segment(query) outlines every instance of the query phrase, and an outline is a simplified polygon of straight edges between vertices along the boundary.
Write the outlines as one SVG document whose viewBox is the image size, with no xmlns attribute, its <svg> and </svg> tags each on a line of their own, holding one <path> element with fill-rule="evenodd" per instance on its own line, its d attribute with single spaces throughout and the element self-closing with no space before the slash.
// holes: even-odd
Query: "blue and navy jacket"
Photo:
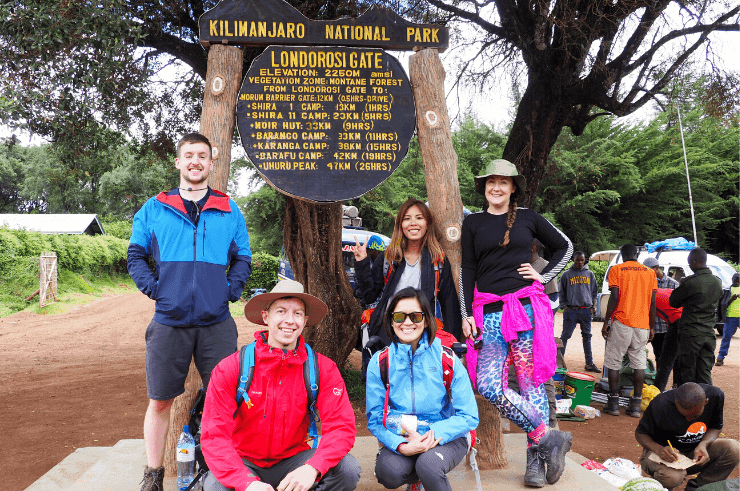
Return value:
<svg viewBox="0 0 740 491">
<path fill-rule="evenodd" d="M 178 189 L 150 198 L 135 215 L 127 260 L 129 274 L 142 292 L 156 301 L 154 320 L 161 324 L 179 327 L 206 326 L 221 322 L 230 317 L 228 303 L 239 299 L 251 271 L 251 253 L 245 221 L 235 202 L 219 191 L 213 190 L 202 209 L 197 226 L 190 220 Z M 156 262 L 156 271 L 152 272 L 148 264 L 149 256 Z"/>
<path fill-rule="evenodd" d="M 388 367 L 389 393 L 389 421 L 404 414 L 415 415 L 422 423 L 417 430 L 421 435 L 432 429 L 436 438 L 442 438 L 440 444 L 445 444 L 463 436 L 477 428 L 479 421 L 478 408 L 467 371 L 458 358 L 454 357 L 454 371 L 451 387 L 451 399 L 444 384 L 442 369 L 442 346 L 438 337 L 429 345 L 428 336 L 425 331 L 413 353 L 410 345 L 394 342 L 389 345 Z M 368 365 L 366 387 L 367 428 L 386 448 L 397 453 L 397 447 L 406 440 L 393 425 L 383 426 L 383 417 L 386 389 L 382 381 L 378 361 L 381 352 L 376 352 Z"/>
</svg>

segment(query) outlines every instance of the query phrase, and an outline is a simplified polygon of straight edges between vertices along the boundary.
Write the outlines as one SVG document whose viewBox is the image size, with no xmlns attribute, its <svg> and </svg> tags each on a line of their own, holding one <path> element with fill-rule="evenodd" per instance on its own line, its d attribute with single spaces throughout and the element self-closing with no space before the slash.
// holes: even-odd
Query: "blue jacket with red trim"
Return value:
<svg viewBox="0 0 740 491">
<path fill-rule="evenodd" d="M 161 324 L 178 327 L 205 326 L 222 322 L 230 317 L 228 303 L 239 299 L 251 271 L 251 254 L 245 220 L 235 202 L 219 191 L 213 190 L 201 211 L 197 226 L 190 220 L 177 188 L 152 198 L 135 214 L 127 261 L 129 274 L 142 292 L 156 301 L 154 320 Z M 152 272 L 148 264 L 149 256 L 156 262 L 156 271 Z"/>
</svg>

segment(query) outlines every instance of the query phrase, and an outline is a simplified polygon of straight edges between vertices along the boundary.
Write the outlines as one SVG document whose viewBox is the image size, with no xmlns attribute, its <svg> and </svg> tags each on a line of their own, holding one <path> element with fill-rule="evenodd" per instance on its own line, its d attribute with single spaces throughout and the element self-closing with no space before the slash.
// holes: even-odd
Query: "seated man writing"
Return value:
<svg viewBox="0 0 740 491">
<path fill-rule="evenodd" d="M 355 458 L 349 454 L 356 437 L 355 416 L 347 395 L 345 384 L 335 364 L 329 359 L 318 353 L 318 387 L 315 405 L 320 417 L 322 434 L 317 447 L 312 448 L 306 441 L 310 423 L 307 383 L 304 368 L 310 355 L 301 333 L 304 327 L 318 324 L 327 312 L 327 306 L 316 297 L 305 293 L 301 283 L 284 279 L 270 292 L 253 297 L 245 306 L 245 316 L 251 322 L 267 326 L 267 330 L 255 334 L 253 374 L 241 404 L 237 404 L 237 388 L 240 383 L 240 352 L 225 358 L 213 370 L 205 401 L 201 430 L 201 446 L 210 471 L 204 480 L 204 491 L 219 491 L 230 489 L 241 491 L 306 491 L 317 483 L 316 490 L 353 490 L 359 480 L 360 467 Z"/>
<path fill-rule="evenodd" d="M 723 427 L 724 394 L 719 388 L 709 385 L 689 382 L 655 397 L 645 411 L 635 432 L 637 442 L 644 447 L 640 461 L 642 470 L 670 490 L 681 485 L 687 475 L 699 473 L 697 477 L 688 481 L 685 490 L 690 491 L 709 483 L 726 480 L 740 461 L 740 442 L 730 439 L 718 438 Z M 650 459 L 653 452 L 665 462 L 677 462 L 680 453 L 693 460 L 693 464 L 687 469 L 676 469 Z"/>
</svg>

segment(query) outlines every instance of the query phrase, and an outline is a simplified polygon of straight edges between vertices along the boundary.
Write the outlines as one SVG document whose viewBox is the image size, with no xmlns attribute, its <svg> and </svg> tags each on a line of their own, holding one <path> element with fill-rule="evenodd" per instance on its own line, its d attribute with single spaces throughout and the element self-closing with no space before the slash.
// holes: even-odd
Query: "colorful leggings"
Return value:
<svg viewBox="0 0 740 491">
<path fill-rule="evenodd" d="M 549 406 L 544 385 L 535 385 L 533 381 L 533 330 L 519 331 L 517 340 L 507 343 L 501 334 L 501 311 L 485 315 L 482 330 L 483 346 L 479 353 L 477 371 L 477 385 L 479 393 L 497 407 L 502 415 L 529 434 L 549 420 Z M 508 371 L 509 359 L 514 366 L 520 388 L 520 395 L 509 388 L 504 388 L 504 384 L 508 379 Z M 531 304 L 525 307 L 531 323 L 534 324 L 534 316 Z"/>
</svg>

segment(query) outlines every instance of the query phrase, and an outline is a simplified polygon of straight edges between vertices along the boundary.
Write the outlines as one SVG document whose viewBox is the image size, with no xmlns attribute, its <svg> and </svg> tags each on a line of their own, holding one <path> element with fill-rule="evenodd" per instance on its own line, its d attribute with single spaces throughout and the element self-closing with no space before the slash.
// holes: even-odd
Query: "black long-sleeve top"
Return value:
<svg viewBox="0 0 740 491">
<path fill-rule="evenodd" d="M 538 213 L 526 208 L 518 208 L 515 222 L 510 232 L 510 240 L 506 247 L 500 247 L 506 231 L 507 214 L 494 215 L 484 210 L 467 216 L 463 222 L 461 239 L 462 259 L 459 281 L 461 313 L 464 318 L 472 316 L 472 306 L 474 287 L 477 283 L 478 291 L 500 295 L 515 292 L 532 284 L 532 280 L 525 279 L 517 271 L 521 264 L 530 263 L 533 239 L 538 238 L 552 253 L 552 257 L 548 264 L 540 273 L 543 279 L 543 284 L 555 278 L 567 263 L 573 253 L 573 247 L 567 236 Z M 484 314 L 501 310 L 501 301 L 484 306 Z"/>
</svg>

